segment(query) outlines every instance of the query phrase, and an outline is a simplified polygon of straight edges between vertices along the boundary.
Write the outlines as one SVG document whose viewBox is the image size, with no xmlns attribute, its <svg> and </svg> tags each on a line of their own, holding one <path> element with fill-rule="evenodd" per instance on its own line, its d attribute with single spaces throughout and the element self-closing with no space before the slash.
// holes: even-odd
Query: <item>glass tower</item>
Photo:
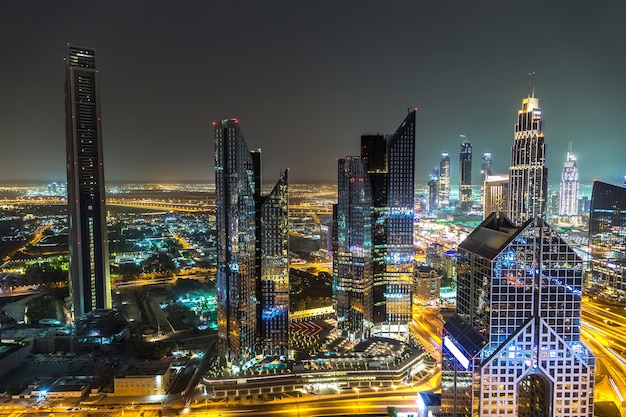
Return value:
<svg viewBox="0 0 626 417">
<path fill-rule="evenodd" d="M 515 127 L 514 142 L 511 153 L 511 164 L 509 170 L 509 188 L 510 196 L 508 213 L 511 220 L 516 224 L 521 225 L 527 220 L 539 217 L 544 219 L 547 194 L 547 171 L 542 114 L 538 98 L 534 98 L 534 87 L 531 93 L 530 89 L 528 96 L 522 100 L 522 109 L 518 111 L 518 118 Z"/>
<path fill-rule="evenodd" d="M 583 261 L 542 218 L 530 219 L 518 227 L 504 217 L 493 213 L 459 245 L 456 315 L 444 324 L 442 355 L 442 416 L 449 416 L 581 416 L 592 417 L 595 358 L 581 339 L 581 310 Z"/>
<path fill-rule="evenodd" d="M 461 210 L 468 211 L 471 209 L 472 205 L 472 147 L 470 142 L 468 142 L 465 135 L 460 135 L 463 139 L 460 151 L 460 167 L 459 172 L 460 176 L 459 181 L 459 197 Z"/>
<path fill-rule="evenodd" d="M 439 171 L 439 202 L 440 208 L 444 208 L 450 206 L 450 159 L 448 153 L 442 153 L 440 162 Z"/>
<path fill-rule="evenodd" d="M 592 262 L 591 268 L 594 282 L 603 286 L 617 297 L 624 297 L 626 293 L 626 188 L 621 186 L 613 185 L 598 181 L 595 181 L 593 185 L 589 225 L 589 239 Z"/>
<path fill-rule="evenodd" d="M 570 141 L 566 160 L 562 174 L 561 184 L 560 185 L 559 215 L 564 216 L 574 216 L 578 215 L 578 193 L 579 189 L 578 174 L 578 169 L 576 163 L 576 157 L 572 154 L 571 143 Z"/>
<path fill-rule="evenodd" d="M 260 151 L 248 149 L 237 120 L 228 119 L 214 123 L 215 137 L 216 222 L 217 232 L 217 286 L 219 355 L 228 363 L 237 368 L 245 367 L 247 362 L 260 353 L 283 354 L 286 348 L 288 321 L 287 175 L 285 171 L 269 196 L 261 198 Z"/>
<path fill-rule="evenodd" d="M 65 97 L 66 107 L 66 136 L 69 230 L 70 282 L 73 315 L 76 319 L 95 309 L 111 309 L 111 295 L 104 183 L 101 123 L 99 100 L 98 73 L 96 66 L 95 51 L 91 49 L 68 45 L 68 55 L 65 59 L 66 67 Z"/>
<path fill-rule="evenodd" d="M 270 355 L 287 356 L 289 336 L 289 276 L 288 253 L 288 170 L 284 170 L 271 192 L 265 197 L 261 197 L 259 215 L 260 223 L 257 227 L 260 232 L 260 257 L 259 261 L 261 274 L 260 302 L 262 307 L 261 336 L 264 355 Z"/>
<path fill-rule="evenodd" d="M 361 142 L 361 155 L 366 163 L 372 189 L 372 197 L 374 214 L 373 237 L 374 304 L 373 309 L 374 323 L 380 326 L 380 334 L 401 338 L 408 333 L 408 324 L 411 319 L 411 288 L 413 272 L 414 187 L 415 139 L 416 109 L 412 109 L 394 134 L 384 137 L 380 135 L 363 136 Z"/>
<path fill-rule="evenodd" d="M 338 160 L 338 200 L 336 208 L 336 246 L 333 255 L 333 263 L 335 295 L 337 306 L 338 328 L 352 340 L 367 337 L 373 321 L 373 300 L 372 237 L 373 213 L 371 188 L 365 161 L 359 157 L 348 157 Z"/>
<path fill-rule="evenodd" d="M 491 153 L 484 153 L 481 160 L 481 200 L 484 208 L 485 200 L 484 202 L 485 183 L 488 177 L 492 175 L 492 157 Z"/>
<path fill-rule="evenodd" d="M 428 183 L 428 213 L 434 213 L 439 207 L 438 199 L 439 195 L 439 168 L 434 168 L 430 176 L 430 179 Z"/>
</svg>

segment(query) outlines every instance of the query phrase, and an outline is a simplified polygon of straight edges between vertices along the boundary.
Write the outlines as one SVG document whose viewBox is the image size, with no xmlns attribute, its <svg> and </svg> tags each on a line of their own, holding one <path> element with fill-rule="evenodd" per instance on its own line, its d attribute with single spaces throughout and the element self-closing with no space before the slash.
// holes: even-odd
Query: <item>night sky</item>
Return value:
<svg viewBox="0 0 626 417">
<path fill-rule="evenodd" d="M 67 42 L 96 49 L 100 80 L 106 181 L 191 182 L 213 183 L 214 162 L 212 120 L 238 117 L 248 146 L 263 150 L 263 180 L 274 183 L 282 167 L 290 167 L 290 182 L 336 182 L 336 158 L 359 153 L 360 134 L 393 133 L 411 107 L 418 106 L 416 180 L 424 183 L 444 151 L 451 154 L 453 183 L 458 182 L 459 134 L 467 135 L 474 151 L 474 182 L 480 179 L 480 155 L 492 152 L 495 173 L 507 173 L 517 111 L 527 93 L 529 71 L 536 72 L 535 91 L 544 113 L 550 184 L 559 183 L 568 141 L 572 141 L 582 183 L 590 183 L 594 178 L 617 184 L 626 172 L 626 1 L 614 1 L 363 1 L 43 1 L 0 1 L 0 183 L 65 181 L 64 60 Z"/>
</svg>

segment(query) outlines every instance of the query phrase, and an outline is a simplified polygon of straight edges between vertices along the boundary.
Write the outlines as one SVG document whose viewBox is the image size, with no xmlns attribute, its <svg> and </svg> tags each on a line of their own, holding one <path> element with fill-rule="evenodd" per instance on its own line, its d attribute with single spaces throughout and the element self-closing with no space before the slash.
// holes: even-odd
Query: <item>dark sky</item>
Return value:
<svg viewBox="0 0 626 417">
<path fill-rule="evenodd" d="M 493 153 L 495 172 L 507 172 L 517 111 L 527 91 L 528 71 L 536 71 L 535 90 L 544 114 L 550 183 L 559 183 L 568 141 L 572 141 L 583 184 L 595 178 L 617 184 L 626 172 L 626 1 L 420 1 L 116 1 L 0 1 L 0 182 L 65 181 L 64 62 L 67 42 L 95 48 L 99 67 L 106 181 L 213 182 L 213 120 L 238 117 L 249 147 L 263 149 L 263 176 L 268 183 L 277 180 L 280 169 L 290 166 L 290 182 L 336 181 L 336 158 L 358 154 L 361 133 L 393 133 L 411 106 L 418 106 L 416 180 L 424 182 L 444 151 L 451 154 L 453 183 L 458 181 L 459 134 L 467 135 L 474 149 L 474 180 L 478 182 L 482 152 Z"/>
</svg>

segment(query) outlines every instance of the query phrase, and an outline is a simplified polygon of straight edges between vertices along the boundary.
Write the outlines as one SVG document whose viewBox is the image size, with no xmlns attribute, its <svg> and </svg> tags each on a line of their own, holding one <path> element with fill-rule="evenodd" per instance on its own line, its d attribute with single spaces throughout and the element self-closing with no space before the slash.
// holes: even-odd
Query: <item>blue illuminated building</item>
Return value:
<svg viewBox="0 0 626 417">
<path fill-rule="evenodd" d="M 216 220 L 217 234 L 217 275 L 218 331 L 220 357 L 235 369 L 244 367 L 256 358 L 257 354 L 282 355 L 287 351 L 288 313 L 288 284 L 287 171 L 283 172 L 272 192 L 267 196 L 261 196 L 260 151 L 248 148 L 236 119 L 229 119 L 214 123 L 215 137 Z"/>
<path fill-rule="evenodd" d="M 584 416 L 593 417 L 593 400 L 595 358 L 581 339 L 581 319 L 583 262 L 576 252 L 541 218 L 528 219 L 519 227 L 506 218 L 492 212 L 458 247 L 457 314 L 444 324 L 442 354 L 442 416 L 449 416 Z"/>
</svg>

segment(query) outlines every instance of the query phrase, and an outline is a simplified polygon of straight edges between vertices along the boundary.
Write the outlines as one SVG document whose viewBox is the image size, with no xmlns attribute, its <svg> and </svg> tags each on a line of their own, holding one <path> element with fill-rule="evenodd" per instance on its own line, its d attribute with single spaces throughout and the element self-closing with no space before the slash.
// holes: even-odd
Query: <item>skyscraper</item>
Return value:
<svg viewBox="0 0 626 417">
<path fill-rule="evenodd" d="M 487 218 L 491 213 L 495 212 L 504 213 L 506 209 L 509 199 L 509 179 L 508 175 L 493 175 L 488 176 L 484 184 L 484 189 L 483 218 Z"/>
<path fill-rule="evenodd" d="M 468 211 L 471 209 L 473 203 L 472 200 L 472 147 L 470 142 L 468 142 L 465 135 L 460 135 L 463 140 L 461 145 L 460 156 L 459 175 L 460 173 L 459 184 L 459 197 L 461 210 Z"/>
<path fill-rule="evenodd" d="M 511 154 L 511 164 L 509 170 L 509 184 L 510 198 L 508 211 L 509 217 L 515 224 L 520 225 L 529 219 L 544 218 L 548 188 L 547 187 L 547 171 L 542 115 L 538 100 L 534 95 L 534 86 L 529 92 L 527 97 L 522 100 L 522 109 L 518 111 L 518 118 L 515 127 L 514 143 Z"/>
<path fill-rule="evenodd" d="M 236 369 L 243 367 L 259 353 L 272 354 L 284 354 L 287 349 L 288 306 L 287 223 L 287 171 L 283 173 L 269 196 L 261 197 L 260 150 L 249 150 L 236 119 L 227 119 L 214 123 L 215 136 L 216 223 L 217 231 L 217 286 L 219 354 L 222 358 Z"/>
<path fill-rule="evenodd" d="M 457 289 L 457 313 L 444 325 L 442 355 L 442 416 L 586 416 L 593 417 L 594 357 L 581 338 L 581 310 L 583 261 L 542 218 L 529 219 L 522 226 L 516 226 L 505 217 L 493 213 L 459 245 Z"/>
<path fill-rule="evenodd" d="M 491 153 L 484 153 L 482 157 L 481 164 L 481 184 L 485 185 L 484 184 L 487 179 L 488 176 L 492 175 L 492 157 Z"/>
<path fill-rule="evenodd" d="M 98 71 L 96 67 L 95 51 L 91 49 L 68 45 L 68 55 L 65 59 L 66 65 L 65 99 L 66 105 L 66 139 L 69 225 L 70 281 L 72 305 L 74 318 L 78 318 L 95 309 L 108 309 L 112 307 L 111 295 L 104 181 L 101 122 L 99 100 Z"/>
<path fill-rule="evenodd" d="M 352 340 L 367 337 L 373 323 L 373 295 L 372 240 L 373 212 L 371 186 L 365 162 L 361 157 L 347 157 L 338 161 L 338 202 L 336 206 L 336 245 L 333 255 L 334 284 L 337 307 L 338 327 Z"/>
<path fill-rule="evenodd" d="M 598 284 L 614 295 L 620 297 L 626 297 L 626 188 L 621 186 L 608 184 L 596 180 L 593 185 L 589 225 L 589 241 L 590 247 L 592 276 L 594 283 Z"/>
<path fill-rule="evenodd" d="M 428 183 L 428 212 L 432 213 L 439 208 L 439 168 L 434 168 L 430 176 L 430 179 Z"/>
<path fill-rule="evenodd" d="M 481 160 L 481 201 L 483 205 L 483 212 L 484 211 L 485 198 L 484 200 L 485 192 L 484 187 L 488 176 L 492 175 L 492 158 L 491 153 L 484 153 Z"/>
<path fill-rule="evenodd" d="M 373 235 L 373 318 L 380 334 L 400 338 L 408 334 L 408 324 L 411 319 L 411 289 L 413 273 L 414 188 L 415 134 L 416 113 L 418 109 L 412 109 L 394 134 L 385 137 L 378 135 L 361 137 L 361 155 L 366 163 L 372 189 L 372 197 L 374 214 L 372 231 Z"/>
<path fill-rule="evenodd" d="M 564 165 L 560 187 L 560 194 L 559 215 L 564 216 L 574 216 L 578 215 L 578 192 L 579 188 L 578 175 L 578 169 L 576 163 L 576 158 L 572 152 L 572 144 L 570 141 L 565 164 Z"/>
<path fill-rule="evenodd" d="M 450 159 L 448 153 L 442 153 L 440 162 L 439 171 L 439 208 L 447 208 L 450 204 Z"/>
</svg>

